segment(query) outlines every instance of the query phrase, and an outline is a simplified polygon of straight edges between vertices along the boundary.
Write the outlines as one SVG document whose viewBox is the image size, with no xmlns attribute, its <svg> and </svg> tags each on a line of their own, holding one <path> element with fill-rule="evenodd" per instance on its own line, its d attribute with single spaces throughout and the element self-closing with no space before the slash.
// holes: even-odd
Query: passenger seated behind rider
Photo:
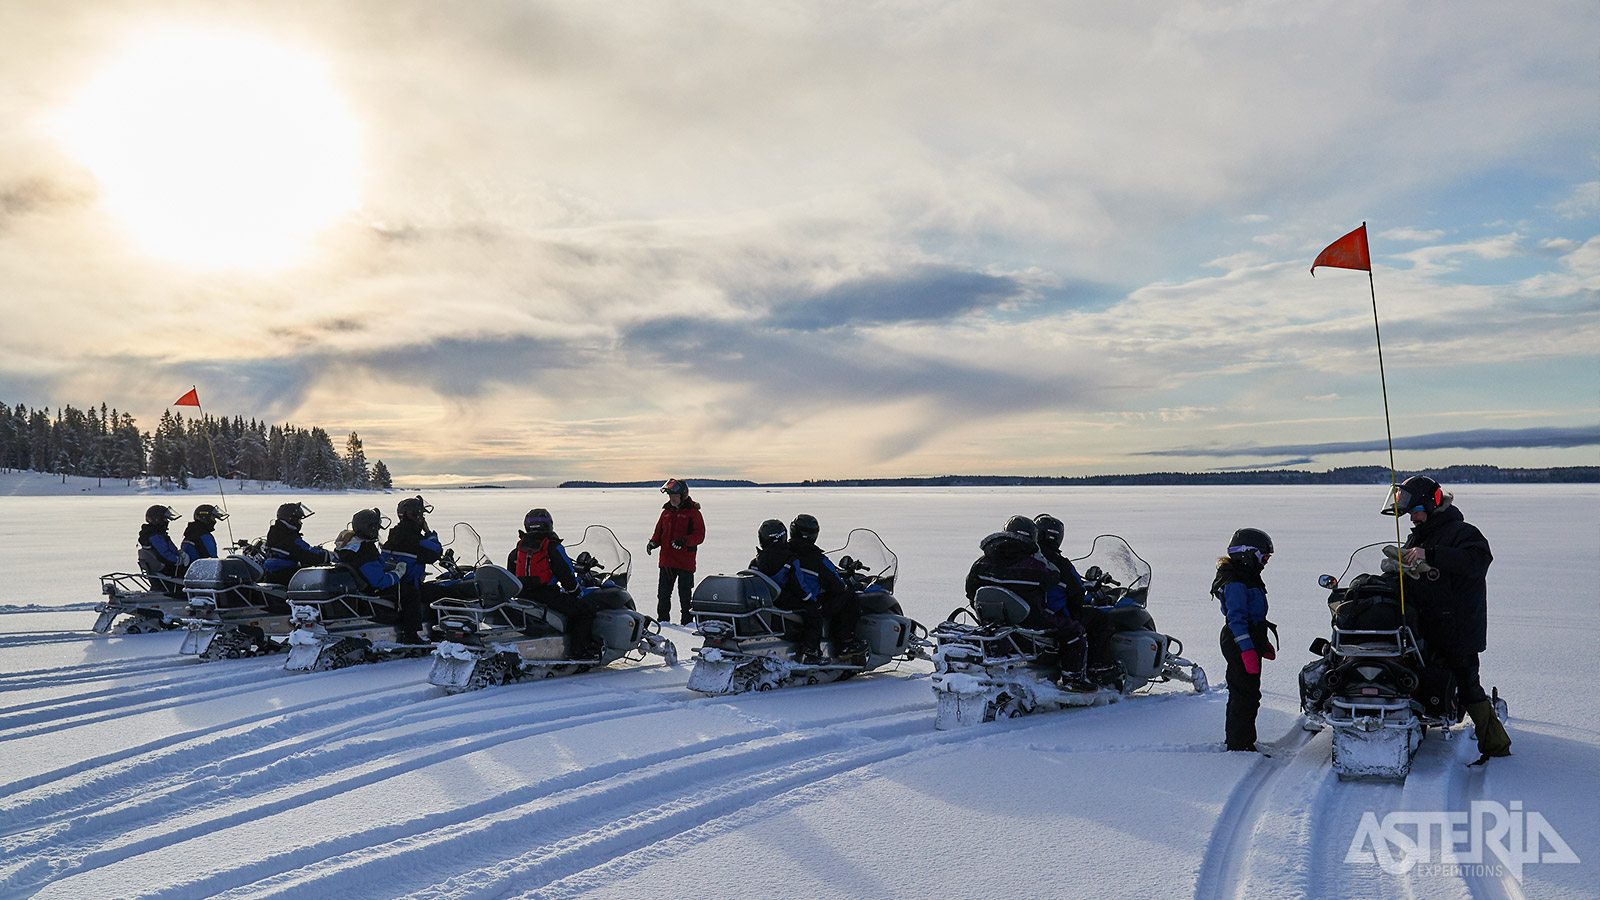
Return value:
<svg viewBox="0 0 1600 900">
<path fill-rule="evenodd" d="M 1063 555 L 1060 549 L 1064 534 L 1064 526 L 1061 520 L 1049 514 L 1042 514 L 1034 518 L 1040 553 L 1046 561 L 1056 567 L 1061 577 L 1059 588 L 1047 594 L 1046 607 L 1051 610 L 1062 611 L 1083 627 L 1087 634 L 1088 656 L 1087 665 L 1091 671 L 1099 671 L 1107 678 L 1114 677 L 1120 670 L 1113 661 L 1110 650 L 1111 625 L 1104 611 L 1093 606 L 1085 605 L 1086 593 L 1081 577 L 1072 562 Z"/>
<path fill-rule="evenodd" d="M 400 630 L 399 640 L 403 643 L 424 643 L 423 622 L 428 610 L 427 602 L 435 598 L 425 597 L 423 581 L 427 565 L 443 558 L 443 548 L 436 533 L 428 527 L 425 515 L 433 510 L 420 496 L 403 499 L 397 506 L 398 519 L 381 548 L 385 559 L 406 563 L 404 573 L 396 588 L 396 596 L 399 604 Z"/>
<path fill-rule="evenodd" d="M 157 505 L 148 508 L 138 536 L 138 562 L 141 571 L 148 576 L 153 590 L 166 592 L 174 596 L 181 596 L 181 583 L 177 580 L 182 560 L 181 552 L 168 535 L 169 523 L 180 517 L 167 506 Z"/>
<path fill-rule="evenodd" d="M 327 565 L 332 562 L 331 554 L 306 542 L 301 535 L 302 522 L 314 512 L 299 502 L 280 504 L 266 537 L 268 556 L 264 563 L 264 581 L 286 586 L 295 572 L 302 567 Z"/>
<path fill-rule="evenodd" d="M 980 586 L 994 586 L 1007 589 L 1015 593 L 1029 605 L 1029 613 L 1020 626 L 1027 629 L 1054 632 L 1062 674 L 1062 685 L 1068 691 L 1093 692 L 1098 688 L 1083 678 L 1085 643 L 1083 628 L 1065 614 L 1050 611 L 1047 597 L 1057 589 L 1061 580 L 1059 571 L 1038 552 L 1037 528 L 1032 520 L 1022 516 L 1012 516 L 1001 531 L 988 535 L 979 543 L 984 555 L 972 564 L 965 585 L 966 596 L 973 601 Z"/>
<path fill-rule="evenodd" d="M 218 510 L 212 504 L 201 504 L 195 508 L 192 521 L 185 528 L 181 549 L 190 563 L 198 559 L 215 558 L 219 556 L 217 544 L 213 534 L 217 521 L 228 518 L 227 514 Z"/>
<path fill-rule="evenodd" d="M 866 651 L 868 646 L 855 636 L 860 613 L 859 599 L 843 580 L 834 564 L 815 544 L 821 528 L 816 518 L 808 514 L 799 514 L 791 522 L 789 528 L 789 546 L 793 568 L 799 589 L 820 606 L 821 614 L 827 621 L 828 635 L 834 658 L 843 658 L 857 655 Z"/>
<path fill-rule="evenodd" d="M 594 601 L 582 596 L 572 562 L 559 536 L 553 531 L 553 520 L 547 509 L 535 508 L 526 513 L 518 544 L 508 556 L 507 568 L 522 581 L 518 596 L 539 602 L 560 614 L 565 621 L 565 633 L 569 636 L 572 658 L 590 659 L 598 656 L 598 648 L 593 647 L 593 625 L 597 609 Z"/>
<path fill-rule="evenodd" d="M 793 558 L 789 546 L 787 530 L 780 520 L 770 519 L 763 522 L 758 529 L 758 546 L 756 555 L 751 561 L 748 568 L 766 575 L 779 586 L 780 591 L 774 603 L 777 608 L 799 614 L 801 621 L 794 657 L 804 665 L 818 665 L 824 662 L 821 652 L 821 641 L 824 624 L 822 606 L 802 590 L 792 564 Z"/>
<path fill-rule="evenodd" d="M 405 563 L 397 561 L 391 567 L 386 565 L 377 545 L 382 525 L 383 516 L 377 508 L 359 510 L 352 518 L 348 532 L 342 534 L 337 551 L 338 562 L 356 572 L 363 583 L 365 592 L 375 594 L 395 587 L 401 580 L 407 568 Z"/>
</svg>

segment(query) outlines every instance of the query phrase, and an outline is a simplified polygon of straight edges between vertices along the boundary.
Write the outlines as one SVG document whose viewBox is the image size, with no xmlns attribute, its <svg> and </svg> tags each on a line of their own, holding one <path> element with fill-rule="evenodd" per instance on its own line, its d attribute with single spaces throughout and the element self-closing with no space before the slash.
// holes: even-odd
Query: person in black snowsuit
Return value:
<svg viewBox="0 0 1600 900">
<path fill-rule="evenodd" d="M 1275 658 L 1275 650 L 1267 633 L 1274 628 L 1267 619 L 1268 603 L 1262 572 L 1274 550 L 1270 536 L 1257 528 L 1241 528 L 1234 532 L 1225 556 L 1219 558 L 1211 592 L 1218 600 L 1226 620 L 1219 637 L 1220 646 L 1226 661 L 1227 697 L 1225 736 L 1227 750 L 1256 752 L 1256 720 L 1261 698 L 1261 662 Z"/>
<path fill-rule="evenodd" d="M 774 604 L 780 609 L 798 614 L 801 618 L 794 657 L 807 666 L 822 664 L 821 643 L 824 626 L 822 605 L 800 588 L 798 576 L 795 571 L 786 528 L 780 520 L 770 519 L 762 522 L 758 529 L 758 548 L 748 567 L 765 575 L 778 585 L 780 590 Z"/>
<path fill-rule="evenodd" d="M 815 544 L 821 527 L 813 515 L 799 514 L 790 522 L 788 544 L 795 581 L 799 589 L 808 600 L 818 605 L 822 618 L 826 620 L 829 642 L 833 657 L 839 660 L 866 652 L 867 644 L 855 636 L 860 614 L 859 598 L 843 580 L 834 564 Z"/>
<path fill-rule="evenodd" d="M 1061 546 L 1064 536 L 1064 523 L 1050 514 L 1042 514 L 1034 518 L 1040 555 L 1057 569 L 1061 579 L 1059 588 L 1047 595 L 1046 609 L 1063 612 L 1084 629 L 1087 641 L 1087 666 L 1090 672 L 1109 679 L 1115 678 L 1120 671 L 1111 657 L 1110 646 L 1111 629 L 1106 613 L 1095 607 L 1085 605 L 1086 593 L 1081 577 L 1072 562 L 1061 553 Z"/>
<path fill-rule="evenodd" d="M 1392 490 L 1383 514 L 1409 514 L 1414 527 L 1400 551 L 1403 562 L 1409 565 L 1425 562 L 1431 569 L 1424 577 L 1405 580 L 1405 599 L 1416 604 L 1420 636 L 1433 662 L 1449 670 L 1454 677 L 1459 701 L 1473 721 L 1481 762 L 1491 757 L 1509 756 L 1511 741 L 1480 681 L 1479 654 L 1486 649 L 1487 626 L 1486 575 L 1493 558 L 1487 538 L 1453 505 L 1453 495 L 1445 492 L 1432 478 L 1413 475 Z"/>
<path fill-rule="evenodd" d="M 972 601 L 980 587 L 990 585 L 1012 590 L 1029 605 L 1029 613 L 1021 625 L 1026 629 L 1054 632 L 1063 688 L 1078 692 L 1094 692 L 1098 687 L 1084 679 L 1086 641 L 1084 629 L 1063 611 L 1050 609 L 1050 596 L 1062 597 L 1060 571 L 1039 552 L 1037 527 L 1032 519 L 1022 516 L 1011 516 L 1000 531 L 987 536 L 979 543 L 983 555 L 972 564 L 965 582 L 965 594 Z"/>
<path fill-rule="evenodd" d="M 425 596 L 424 578 L 427 565 L 443 558 L 443 548 L 436 533 L 428 527 L 425 515 L 433 510 L 420 495 L 400 501 L 397 507 L 397 520 L 382 547 L 385 558 L 405 563 L 404 574 L 394 590 L 399 607 L 400 643 L 424 643 L 423 628 L 425 619 L 431 618 L 428 603 L 437 598 Z"/>
<path fill-rule="evenodd" d="M 352 518 L 348 532 L 342 535 L 337 551 L 338 562 L 354 571 L 364 585 L 363 589 L 369 596 L 388 592 L 400 582 L 407 568 L 403 562 L 386 562 L 377 544 L 382 528 L 383 517 L 380 510 L 373 508 L 358 510 Z"/>
<path fill-rule="evenodd" d="M 148 576 L 153 590 L 165 592 L 175 597 L 182 597 L 179 577 L 183 559 L 180 549 L 173 543 L 168 533 L 169 523 L 180 517 L 167 506 L 156 505 L 148 508 L 138 536 L 138 561 L 141 572 Z"/>
<path fill-rule="evenodd" d="M 301 529 L 304 520 L 315 513 L 299 502 L 280 504 L 267 533 L 266 544 L 269 555 L 264 564 L 264 581 L 286 586 L 294 573 L 303 567 L 328 565 L 333 561 L 328 551 L 312 546 L 303 539 Z"/>
<path fill-rule="evenodd" d="M 590 659 L 599 656 L 599 648 L 594 646 L 592 630 L 598 607 L 594 601 L 582 596 L 574 568 L 560 537 L 553 529 L 553 520 L 547 509 L 535 508 L 526 513 L 518 544 L 508 556 L 507 568 L 520 579 L 522 586 L 517 596 L 539 602 L 563 616 L 573 659 Z"/>
<path fill-rule="evenodd" d="M 217 558 L 219 555 L 214 533 L 217 521 L 228 518 L 227 513 L 221 511 L 211 504 L 201 504 L 195 509 L 192 520 L 185 528 L 181 548 L 189 563 L 199 559 Z"/>
</svg>

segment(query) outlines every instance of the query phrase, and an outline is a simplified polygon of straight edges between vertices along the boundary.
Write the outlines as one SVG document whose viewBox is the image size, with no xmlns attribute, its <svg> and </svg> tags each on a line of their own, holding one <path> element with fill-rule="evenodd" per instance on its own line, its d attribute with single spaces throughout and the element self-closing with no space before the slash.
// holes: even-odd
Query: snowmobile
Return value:
<svg viewBox="0 0 1600 900">
<path fill-rule="evenodd" d="M 291 631 L 286 641 L 291 647 L 284 668 L 290 671 L 324 671 L 365 663 L 424 656 L 434 649 L 433 642 L 400 643 L 398 599 L 368 590 L 357 572 L 343 564 L 302 568 L 294 573 L 288 585 Z M 422 585 L 424 596 L 452 596 L 495 602 L 515 594 L 520 584 L 508 571 L 488 564 L 481 554 L 481 541 L 470 525 L 458 523 L 446 553 L 436 564 L 441 571 Z M 454 548 L 465 544 L 480 563 L 472 566 L 458 565 Z"/>
<path fill-rule="evenodd" d="M 775 606 L 781 587 L 761 571 L 745 570 L 733 575 L 711 575 L 703 579 L 692 594 L 690 608 L 696 635 L 704 638 L 703 646 L 695 650 L 696 662 L 686 685 L 693 691 L 714 695 L 838 681 L 883 667 L 891 662 L 930 658 L 931 645 L 924 626 L 905 616 L 892 592 L 897 571 L 897 559 L 873 529 L 858 528 L 850 531 L 844 547 L 826 553 L 859 601 L 861 613 L 854 636 L 868 648 L 860 654 L 811 664 L 802 663 L 796 651 L 802 616 Z"/>
<path fill-rule="evenodd" d="M 1415 753 L 1429 728 L 1440 728 L 1448 741 L 1464 716 L 1451 672 L 1430 662 L 1426 647 L 1419 638 L 1416 607 L 1408 602 L 1402 611 L 1400 578 L 1427 579 L 1432 569 L 1426 562 L 1401 566 L 1396 544 L 1381 541 L 1356 549 L 1341 576 L 1320 575 L 1319 586 L 1330 590 L 1328 601 L 1332 620 L 1332 639 L 1316 638 L 1309 650 L 1319 658 L 1304 667 L 1300 674 L 1301 706 L 1310 730 L 1332 726 L 1332 764 L 1340 779 L 1372 778 L 1403 781 L 1409 773 Z M 1508 709 L 1495 688 L 1492 699 L 1497 716 L 1504 720 Z"/>
<path fill-rule="evenodd" d="M 238 542 L 233 552 L 224 557 L 195 560 L 185 571 L 183 585 L 188 601 L 185 614 L 176 621 L 187 630 L 179 652 L 206 660 L 241 658 L 288 650 L 287 636 L 292 630 L 286 586 L 262 581 L 267 551 L 263 540 Z"/>
<path fill-rule="evenodd" d="M 1152 568 L 1119 535 L 1097 535 L 1087 556 L 1072 560 L 1085 582 L 1085 605 L 1102 609 L 1111 628 L 1110 649 L 1115 665 L 1102 674 L 1094 691 L 1074 691 L 1061 688 L 1055 632 L 1022 627 L 1031 610 L 1028 602 L 1010 589 L 989 585 L 979 588 L 969 606 L 957 608 L 933 633 L 937 645 L 932 682 L 938 700 L 935 727 L 941 731 L 1063 707 L 1101 705 L 1117 701 L 1152 683 L 1179 681 L 1191 685 L 1195 693 L 1203 693 L 1209 685 L 1202 667 L 1184 658 L 1180 640 L 1158 632 L 1147 606 Z"/>
<path fill-rule="evenodd" d="M 580 541 L 569 548 L 582 595 L 598 605 L 590 638 L 599 648 L 597 657 L 575 659 L 563 615 L 537 600 L 517 597 L 521 582 L 509 571 L 492 566 L 510 582 L 505 591 L 473 597 L 444 598 L 432 604 L 439 622 L 434 630 L 439 639 L 428 681 L 452 694 L 520 680 L 554 677 L 584 672 L 624 659 L 641 660 L 652 654 L 662 657 L 666 665 L 677 665 L 676 647 L 660 634 L 660 624 L 638 612 L 627 588 L 632 556 L 607 526 L 589 525 Z"/>
</svg>

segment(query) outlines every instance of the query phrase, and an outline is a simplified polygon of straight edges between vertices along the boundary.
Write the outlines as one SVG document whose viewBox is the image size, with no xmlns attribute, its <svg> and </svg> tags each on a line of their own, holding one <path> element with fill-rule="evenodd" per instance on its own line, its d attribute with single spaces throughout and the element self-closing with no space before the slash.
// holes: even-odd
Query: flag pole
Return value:
<svg viewBox="0 0 1600 900">
<path fill-rule="evenodd" d="M 1399 596 L 1402 618 L 1405 613 L 1404 582 L 1403 560 L 1399 559 L 1398 555 L 1403 544 L 1400 531 L 1400 514 L 1397 487 L 1398 483 L 1395 462 L 1391 421 L 1381 340 L 1381 336 L 1373 273 L 1369 263 L 1367 270 L 1369 278 L 1369 287 L 1374 318 L 1374 326 L 1380 373 L 1380 383 L 1383 398 L 1389 465 L 1391 472 L 1391 498 L 1395 523 L 1397 562 L 1401 569 L 1399 580 Z M 1362 226 L 1364 231 L 1366 224 L 1364 220 Z"/>
<path fill-rule="evenodd" d="M 226 506 L 226 499 L 218 466 L 215 457 L 214 450 L 202 405 L 199 401 L 196 384 L 192 391 L 196 400 L 195 404 L 201 415 L 201 427 L 206 439 L 209 454 L 212 462 L 224 516 L 223 520 L 227 525 L 229 538 L 230 547 L 234 542 L 228 510 Z"/>
</svg>

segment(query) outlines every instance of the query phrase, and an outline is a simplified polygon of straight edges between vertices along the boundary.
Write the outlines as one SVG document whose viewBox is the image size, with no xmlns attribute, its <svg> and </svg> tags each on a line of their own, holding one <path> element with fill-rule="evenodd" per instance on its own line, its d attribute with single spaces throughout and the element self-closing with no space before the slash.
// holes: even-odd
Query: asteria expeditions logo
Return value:
<svg viewBox="0 0 1600 900">
<path fill-rule="evenodd" d="M 1524 811 L 1522 801 L 1511 801 L 1509 808 L 1496 801 L 1471 801 L 1469 811 L 1400 811 L 1387 813 L 1380 822 L 1374 811 L 1365 812 L 1347 851 L 1346 864 L 1375 863 L 1391 876 L 1410 873 L 1422 866 L 1421 874 L 1468 874 L 1502 876 L 1507 870 L 1520 884 L 1525 864 L 1581 862 L 1575 853 L 1540 813 Z"/>
</svg>

